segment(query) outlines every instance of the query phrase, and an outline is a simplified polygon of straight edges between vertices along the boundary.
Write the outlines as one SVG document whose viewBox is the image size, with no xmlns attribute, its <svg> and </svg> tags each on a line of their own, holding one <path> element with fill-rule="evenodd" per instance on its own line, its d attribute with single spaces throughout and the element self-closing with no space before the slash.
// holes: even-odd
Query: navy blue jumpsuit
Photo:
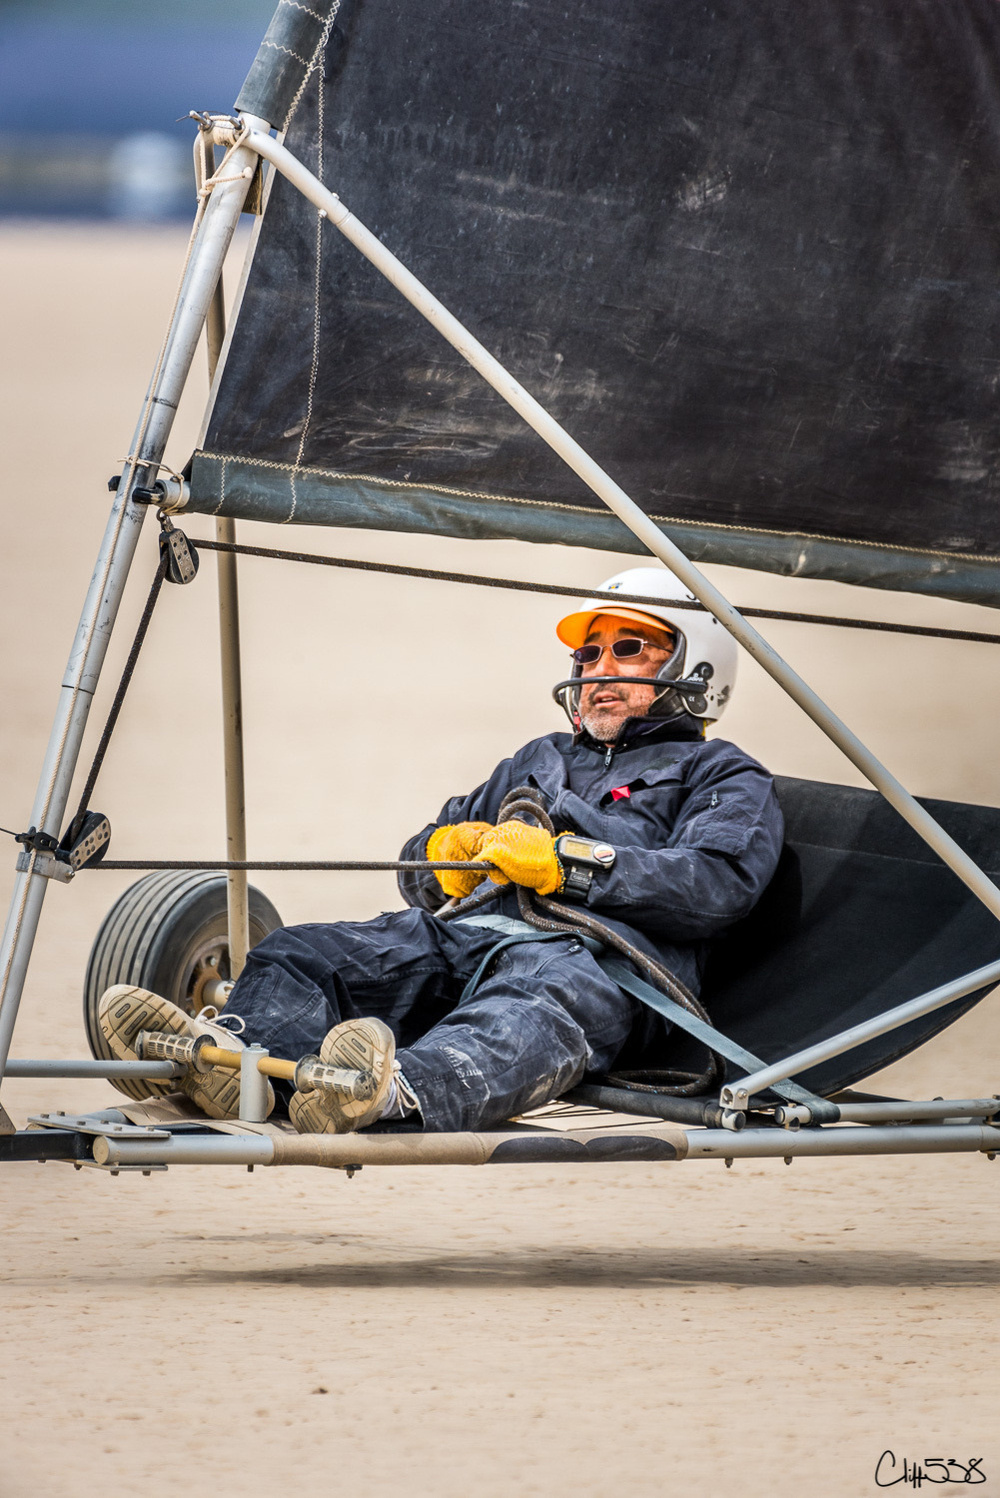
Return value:
<svg viewBox="0 0 1000 1498">
<path fill-rule="evenodd" d="M 356 1015 L 378 1015 L 394 1030 L 403 1076 L 418 1098 L 425 1130 L 487 1129 L 564 1093 L 585 1075 L 614 1065 L 669 1066 L 668 1022 L 621 991 L 582 943 L 573 938 L 513 945 L 501 950 L 472 994 L 462 998 L 467 983 L 498 939 L 497 931 L 432 915 L 445 898 L 432 872 L 401 874 L 399 887 L 410 908 L 361 923 L 311 924 L 279 929 L 253 949 L 226 1009 L 245 1019 L 244 1038 L 289 1059 L 317 1051 L 330 1026 Z M 528 743 L 469 795 L 450 799 L 437 819 L 405 844 L 401 859 L 422 859 L 434 828 L 463 821 L 495 822 L 502 799 L 514 788 L 529 784 L 543 793 L 556 828 L 608 841 L 618 852 L 613 866 L 596 874 L 584 906 L 669 967 L 693 992 L 698 992 L 709 939 L 752 909 L 777 867 L 784 826 L 768 771 L 724 739 L 703 739 L 699 722 L 687 717 L 667 723 L 632 718 L 611 750 L 583 734 L 554 733 Z M 516 894 L 509 887 L 486 909 L 517 918 Z"/>
</svg>

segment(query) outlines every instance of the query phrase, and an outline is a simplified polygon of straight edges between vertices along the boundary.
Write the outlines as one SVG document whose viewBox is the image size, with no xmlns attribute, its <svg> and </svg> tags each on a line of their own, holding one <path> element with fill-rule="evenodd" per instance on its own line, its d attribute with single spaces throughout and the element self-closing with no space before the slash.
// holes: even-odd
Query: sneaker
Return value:
<svg viewBox="0 0 1000 1498">
<path fill-rule="evenodd" d="M 193 1038 L 209 1034 L 219 1048 L 237 1051 L 244 1050 L 244 1042 L 223 1025 L 189 1015 L 175 1004 L 142 988 L 126 985 L 116 985 L 105 992 L 99 1004 L 98 1018 L 101 1030 L 115 1059 L 136 1060 L 135 1040 L 141 1031 L 163 1032 Z M 213 1066 L 208 1072 L 201 1073 L 191 1069 L 182 1076 L 164 1083 L 141 1079 L 129 1079 L 128 1089 L 112 1078 L 112 1083 L 132 1096 L 160 1097 L 180 1090 L 211 1118 L 234 1119 L 239 1117 L 240 1072 Z M 274 1091 L 268 1082 L 268 1115 L 274 1107 Z"/>
<path fill-rule="evenodd" d="M 331 1088 L 295 1092 L 289 1106 L 289 1116 L 298 1133 L 348 1133 L 368 1126 L 382 1117 L 393 1098 L 396 1070 L 394 1037 L 388 1026 L 376 1018 L 357 1018 L 335 1025 L 326 1036 L 319 1051 L 320 1061 L 338 1068 L 373 1072 L 376 1084 L 374 1095 L 367 1100 L 360 1100 Z"/>
</svg>

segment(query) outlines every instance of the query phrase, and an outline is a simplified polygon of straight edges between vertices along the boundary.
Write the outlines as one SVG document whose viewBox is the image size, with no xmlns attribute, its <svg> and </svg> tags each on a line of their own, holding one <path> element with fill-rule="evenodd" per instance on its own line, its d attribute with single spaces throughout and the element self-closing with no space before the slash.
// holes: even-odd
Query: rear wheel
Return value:
<svg viewBox="0 0 1000 1498">
<path fill-rule="evenodd" d="M 172 871 L 151 873 L 125 891 L 110 910 L 98 932 L 88 961 L 84 992 L 84 1018 L 90 1049 L 97 1059 L 114 1059 L 96 1019 L 100 999 L 106 988 L 123 982 L 149 989 L 194 1014 L 215 997 L 208 985 L 231 978 L 227 923 L 226 877 L 208 871 Z M 251 948 L 282 923 L 277 910 L 258 889 L 249 888 L 249 935 Z M 140 1085 L 134 1092 L 127 1082 L 120 1088 L 139 1098 L 144 1095 Z"/>
</svg>

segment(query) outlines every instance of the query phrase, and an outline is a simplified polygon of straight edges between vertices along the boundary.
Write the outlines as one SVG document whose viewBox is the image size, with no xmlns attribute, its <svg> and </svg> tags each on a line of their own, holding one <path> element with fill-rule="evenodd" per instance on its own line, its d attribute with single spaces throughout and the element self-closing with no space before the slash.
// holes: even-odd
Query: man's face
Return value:
<svg viewBox="0 0 1000 1498">
<path fill-rule="evenodd" d="M 598 615 L 587 633 L 586 643 L 609 647 L 617 640 L 638 637 L 647 642 L 642 654 L 622 661 L 616 659 L 610 648 L 604 648 L 599 661 L 582 666 L 581 678 L 608 676 L 655 676 L 669 659 L 675 647 L 676 637 L 669 628 L 624 621 L 609 615 Z M 627 718 L 646 716 L 658 693 L 653 685 L 610 682 L 581 689 L 580 712 L 584 727 L 595 740 L 607 743 L 615 742 Z"/>
</svg>

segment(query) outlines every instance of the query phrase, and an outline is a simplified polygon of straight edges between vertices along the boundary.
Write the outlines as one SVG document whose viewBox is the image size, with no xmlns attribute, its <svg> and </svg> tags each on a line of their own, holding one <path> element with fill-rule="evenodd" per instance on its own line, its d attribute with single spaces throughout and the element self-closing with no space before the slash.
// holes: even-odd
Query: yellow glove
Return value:
<svg viewBox="0 0 1000 1498">
<path fill-rule="evenodd" d="M 479 859 L 481 845 L 486 835 L 494 830 L 493 825 L 485 822 L 465 822 L 438 828 L 431 834 L 427 844 L 426 857 L 432 861 L 454 862 Z M 451 898 L 463 898 L 472 893 L 485 877 L 483 871 L 436 871 L 435 875 L 445 894 Z"/>
<path fill-rule="evenodd" d="M 512 819 L 491 829 L 480 845 L 477 857 L 496 865 L 500 872 L 490 874 L 490 879 L 497 883 L 511 882 L 537 890 L 542 896 L 554 893 L 562 887 L 564 875 L 555 852 L 553 836 L 538 827 Z"/>
</svg>

